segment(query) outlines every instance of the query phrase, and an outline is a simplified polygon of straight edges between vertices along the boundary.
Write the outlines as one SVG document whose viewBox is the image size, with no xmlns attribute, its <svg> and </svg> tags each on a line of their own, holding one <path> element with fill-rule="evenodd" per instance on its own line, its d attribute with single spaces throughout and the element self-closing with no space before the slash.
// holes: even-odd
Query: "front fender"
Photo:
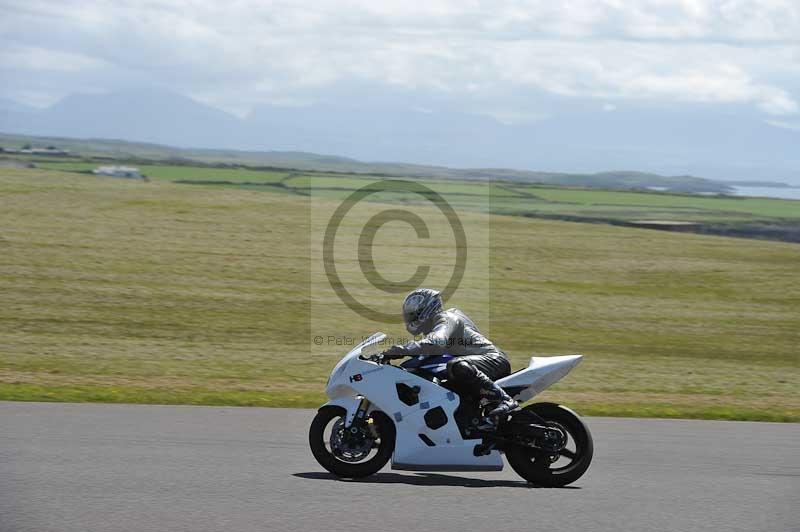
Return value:
<svg viewBox="0 0 800 532">
<path fill-rule="evenodd" d="M 346 412 L 345 423 L 345 427 L 349 427 L 353 422 L 357 411 L 362 399 L 361 397 L 340 397 L 329 401 L 320 407 L 319 410 L 329 406 L 334 406 L 343 408 Z"/>
</svg>

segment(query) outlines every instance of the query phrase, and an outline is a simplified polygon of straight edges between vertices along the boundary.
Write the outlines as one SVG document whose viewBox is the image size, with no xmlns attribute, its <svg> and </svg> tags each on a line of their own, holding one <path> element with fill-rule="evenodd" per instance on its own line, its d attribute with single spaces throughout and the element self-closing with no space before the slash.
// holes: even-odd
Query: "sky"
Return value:
<svg viewBox="0 0 800 532">
<path fill-rule="evenodd" d="M 250 1 L 82 1 L 0 0 L 0 97 L 43 108 L 72 93 L 103 93 L 136 86 L 165 88 L 244 117 L 259 104 L 301 106 L 323 102 L 401 101 L 414 110 L 450 110 L 491 116 L 506 123 L 532 122 L 547 115 L 549 98 L 587 102 L 609 112 L 629 104 L 734 104 L 782 127 L 800 129 L 800 0 L 622 0 L 502 1 L 428 0 L 421 2 L 385 0 Z"/>
</svg>

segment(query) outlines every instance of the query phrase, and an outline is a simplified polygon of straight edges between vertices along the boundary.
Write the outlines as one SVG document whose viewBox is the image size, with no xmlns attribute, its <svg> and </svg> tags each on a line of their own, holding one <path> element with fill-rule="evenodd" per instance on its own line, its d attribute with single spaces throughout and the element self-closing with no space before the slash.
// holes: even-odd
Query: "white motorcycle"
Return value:
<svg viewBox="0 0 800 532">
<path fill-rule="evenodd" d="M 325 469 L 338 476 L 349 478 L 363 477 L 376 473 L 392 458 L 392 469 L 418 471 L 500 471 L 503 467 L 501 452 L 505 454 L 511 468 L 527 481 L 539 486 L 564 486 L 579 479 L 589 467 L 593 454 L 593 441 L 588 428 L 572 410 L 554 403 L 534 403 L 514 411 L 499 421 L 494 429 L 488 430 L 481 424 L 487 401 L 460 394 L 446 382 L 446 361 L 451 356 L 409 358 L 397 367 L 382 357 L 384 333 L 376 333 L 350 351 L 334 368 L 326 386 L 326 394 L 332 399 L 320 408 L 310 427 L 309 442 L 314 457 Z M 582 359 L 581 355 L 533 357 L 528 367 L 496 381 L 513 397 L 522 404 L 568 374 Z"/>
</svg>

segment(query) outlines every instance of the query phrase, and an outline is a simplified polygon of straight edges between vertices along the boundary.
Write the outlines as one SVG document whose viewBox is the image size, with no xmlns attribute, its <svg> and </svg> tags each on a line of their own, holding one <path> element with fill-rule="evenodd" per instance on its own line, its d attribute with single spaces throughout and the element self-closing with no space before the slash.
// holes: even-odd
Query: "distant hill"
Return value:
<svg viewBox="0 0 800 532">
<path fill-rule="evenodd" d="M 675 192 L 698 193 L 728 193 L 732 189 L 725 183 L 692 176 L 663 176 L 646 172 L 612 171 L 588 174 L 528 171 L 498 168 L 461 169 L 438 166 L 392 163 L 364 162 L 349 158 L 303 152 L 281 151 L 246 151 L 179 148 L 157 144 L 104 139 L 76 139 L 60 137 L 46 137 L 0 134 L 0 146 L 17 147 L 27 144 L 39 146 L 51 145 L 70 150 L 75 156 L 92 157 L 103 157 L 124 160 L 168 161 L 172 163 L 192 163 L 284 168 L 311 171 L 341 172 L 391 176 L 425 177 L 481 181 L 495 179 L 519 182 L 616 189 L 637 189 L 656 188 Z"/>
<path fill-rule="evenodd" d="M 137 91 L 95 95 L 78 94 L 69 96 L 46 109 L 38 112 L 13 112 L 13 124 L 6 124 L 7 114 L 3 114 L 0 107 L 0 131 L 73 137 L 90 137 L 135 140 L 176 144 L 183 146 L 217 146 L 221 139 L 227 139 L 223 147 L 236 147 L 243 138 L 239 119 L 222 111 L 199 103 L 189 98 L 165 91 Z"/>
<path fill-rule="evenodd" d="M 111 138 L 189 148 L 205 148 L 274 153 L 332 153 L 343 157 L 347 168 L 348 159 L 363 161 L 400 161 L 423 166 L 471 168 L 505 168 L 585 175 L 604 169 L 633 169 L 657 175 L 697 175 L 725 181 L 784 181 L 800 186 L 800 131 L 766 122 L 762 115 L 743 106 L 704 104 L 657 105 L 646 102 L 602 106 L 596 101 L 549 97 L 544 104 L 542 117 L 534 121 L 505 123 L 488 116 L 455 111 L 427 109 L 401 97 L 379 102 L 339 100 L 302 107 L 261 105 L 244 117 L 235 116 L 182 95 L 162 90 L 131 90 L 107 94 L 72 94 L 48 108 L 36 109 L 7 100 L 0 101 L 0 132 L 80 138 Z M 389 171 L 405 173 L 409 165 L 398 163 Z M 293 160 L 293 154 L 281 156 Z"/>
</svg>

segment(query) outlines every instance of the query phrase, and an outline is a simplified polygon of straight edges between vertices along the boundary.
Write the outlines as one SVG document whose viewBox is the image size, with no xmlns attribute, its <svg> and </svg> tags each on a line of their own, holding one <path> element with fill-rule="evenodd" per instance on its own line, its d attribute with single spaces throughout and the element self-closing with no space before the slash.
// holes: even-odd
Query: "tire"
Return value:
<svg viewBox="0 0 800 532">
<path fill-rule="evenodd" d="M 515 446 L 507 448 L 505 452 L 509 464 L 516 473 L 532 484 L 543 487 L 563 487 L 576 481 L 587 471 L 593 456 L 593 440 L 588 428 L 573 411 L 560 405 L 549 403 L 538 403 L 527 406 L 523 409 L 533 412 L 543 418 L 549 423 L 557 424 L 567 432 L 570 439 L 567 445 L 576 447 L 573 449 L 566 448 L 558 455 L 548 455 L 543 451 L 529 447 Z M 569 461 L 564 465 L 557 465 L 563 460 Z M 571 452 L 573 456 L 565 454 Z M 557 457 L 554 463 L 553 457 Z"/>
<path fill-rule="evenodd" d="M 346 417 L 346 409 L 336 406 L 327 406 L 320 409 L 311 424 L 309 432 L 309 442 L 312 453 L 319 464 L 331 473 L 339 477 L 348 478 L 359 478 L 371 475 L 379 471 L 390 459 L 394 451 L 396 434 L 394 424 L 383 412 L 374 412 L 370 415 L 373 421 L 375 430 L 379 436 L 379 442 L 376 454 L 366 461 L 354 463 L 341 460 L 330 451 L 326 446 L 331 434 L 326 434 L 326 429 L 331 421 Z"/>
</svg>

